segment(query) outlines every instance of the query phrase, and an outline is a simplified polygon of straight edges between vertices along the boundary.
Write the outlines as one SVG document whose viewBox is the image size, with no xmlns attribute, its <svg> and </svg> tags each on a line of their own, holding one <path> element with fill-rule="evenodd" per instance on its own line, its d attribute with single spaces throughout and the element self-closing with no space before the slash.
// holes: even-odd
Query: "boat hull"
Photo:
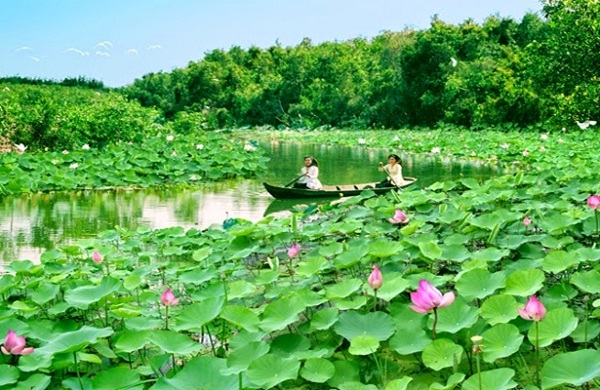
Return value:
<svg viewBox="0 0 600 390">
<path fill-rule="evenodd" d="M 314 198 L 334 198 L 354 196 L 358 195 L 364 190 L 369 190 L 374 192 L 377 194 L 382 194 L 399 187 L 394 187 L 376 188 L 376 183 L 367 183 L 352 185 L 324 186 L 322 190 L 303 189 L 272 185 L 265 182 L 263 184 L 268 193 L 276 199 L 291 199 Z M 415 178 L 405 178 L 405 182 L 399 188 L 403 188 L 412 184 L 418 180 Z"/>
</svg>

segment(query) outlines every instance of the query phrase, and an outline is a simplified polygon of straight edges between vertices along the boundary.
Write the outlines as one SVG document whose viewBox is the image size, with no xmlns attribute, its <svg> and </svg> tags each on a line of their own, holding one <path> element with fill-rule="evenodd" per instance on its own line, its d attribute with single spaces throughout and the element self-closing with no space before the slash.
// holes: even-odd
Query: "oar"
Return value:
<svg viewBox="0 0 600 390">
<path fill-rule="evenodd" d="M 302 177 L 306 175 L 303 174 L 299 176 L 294 179 L 290 182 L 287 184 L 283 186 L 286 187 L 287 187 L 291 185 L 297 181 Z"/>
<path fill-rule="evenodd" d="M 400 186 L 395 180 L 393 177 L 385 167 L 383 167 L 384 172 L 387 174 L 390 179 L 396 186 L 396 187 L 400 188 Z"/>
</svg>

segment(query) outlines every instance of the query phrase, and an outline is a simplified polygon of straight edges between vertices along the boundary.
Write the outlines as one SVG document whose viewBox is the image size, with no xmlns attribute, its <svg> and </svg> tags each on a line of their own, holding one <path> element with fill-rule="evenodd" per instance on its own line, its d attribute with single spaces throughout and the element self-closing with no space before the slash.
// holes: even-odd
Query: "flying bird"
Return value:
<svg viewBox="0 0 600 390">
<path fill-rule="evenodd" d="M 160 46 L 162 45 L 155 44 L 151 45 L 147 48 L 150 50 L 154 50 L 163 48 Z"/>
<path fill-rule="evenodd" d="M 592 120 L 587 120 L 589 121 L 581 122 L 576 121 L 577 125 L 583 130 L 587 129 L 590 126 L 592 126 L 597 124 L 597 122 Z"/>
<path fill-rule="evenodd" d="M 130 48 L 132 49 L 128 49 L 127 52 L 127 53 L 132 54 L 138 55 L 138 51 L 136 49 Z"/>
<path fill-rule="evenodd" d="M 42 59 L 37 57 L 31 56 L 30 59 L 36 62 L 40 62 L 41 60 Z"/>
<path fill-rule="evenodd" d="M 110 57 L 110 54 L 108 52 L 96 51 L 96 55 L 104 56 L 106 57 Z"/>
<path fill-rule="evenodd" d="M 74 48 L 70 48 L 64 51 L 69 52 L 73 52 L 79 54 L 81 56 L 85 56 L 89 55 L 89 52 L 85 51 L 85 52 L 81 50 Z"/>
<path fill-rule="evenodd" d="M 33 51 L 34 49 L 30 47 L 26 46 L 23 46 L 15 50 L 18 51 L 23 51 L 27 50 L 28 51 Z"/>
<path fill-rule="evenodd" d="M 102 41 L 104 42 L 100 42 L 94 46 L 94 48 L 101 47 L 108 50 L 109 48 L 113 46 L 113 44 L 109 41 Z"/>
</svg>

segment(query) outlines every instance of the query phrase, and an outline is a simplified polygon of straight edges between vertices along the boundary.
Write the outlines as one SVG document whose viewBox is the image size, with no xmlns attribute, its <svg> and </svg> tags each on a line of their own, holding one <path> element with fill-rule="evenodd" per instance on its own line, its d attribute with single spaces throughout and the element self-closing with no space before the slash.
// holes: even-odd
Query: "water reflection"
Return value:
<svg viewBox="0 0 600 390">
<path fill-rule="evenodd" d="M 154 229 L 175 226 L 205 228 L 211 225 L 219 225 L 230 216 L 258 222 L 265 214 L 281 212 L 301 203 L 306 204 L 309 200 L 275 200 L 268 195 L 262 185 L 263 180 L 277 185 L 287 183 L 298 175 L 301 168 L 304 155 L 310 154 L 316 156 L 320 163 L 320 179 L 325 184 L 350 184 L 383 180 L 383 174 L 377 171 L 377 162 L 385 160 L 390 151 L 327 145 L 299 145 L 294 143 L 275 142 L 265 145 L 272 159 L 264 176 L 257 180 L 229 181 L 218 183 L 206 183 L 195 189 L 163 189 L 91 191 L 0 197 L 0 264 L 19 259 L 29 259 L 37 263 L 42 252 L 80 239 L 93 237 L 99 232 L 119 226 L 132 230 L 142 226 Z M 498 173 L 496 169 L 487 165 L 456 161 L 437 156 L 425 157 L 399 153 L 404 162 L 404 175 L 417 177 L 419 187 L 425 187 L 437 181 L 469 177 L 483 179 Z"/>
</svg>

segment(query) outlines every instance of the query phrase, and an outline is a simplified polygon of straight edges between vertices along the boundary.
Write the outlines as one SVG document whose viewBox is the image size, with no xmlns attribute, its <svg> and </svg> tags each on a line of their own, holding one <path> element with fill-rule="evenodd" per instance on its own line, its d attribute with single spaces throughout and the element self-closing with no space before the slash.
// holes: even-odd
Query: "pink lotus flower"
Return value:
<svg viewBox="0 0 600 390">
<path fill-rule="evenodd" d="M 171 289 L 167 289 L 161 296 L 161 302 L 166 306 L 171 306 L 175 305 L 179 303 L 179 299 L 175 297 L 175 296 Z"/>
<path fill-rule="evenodd" d="M 454 302 L 455 296 L 453 292 L 449 292 L 443 295 L 439 290 L 426 280 L 420 280 L 418 290 L 409 294 L 414 305 L 409 306 L 415 311 L 421 313 L 427 313 L 434 309 L 448 306 Z"/>
<path fill-rule="evenodd" d="M 590 209 L 592 210 L 596 210 L 600 208 L 600 195 L 592 195 L 587 198 L 587 203 Z"/>
<path fill-rule="evenodd" d="M 31 354 L 35 349 L 32 347 L 25 348 L 26 342 L 26 337 L 18 337 L 15 331 L 9 330 L 7 335 L 4 341 L 4 345 L 0 348 L 3 354 L 8 355 L 24 355 Z"/>
<path fill-rule="evenodd" d="M 380 270 L 377 265 L 373 265 L 373 270 L 368 279 L 368 283 L 373 290 L 377 290 L 382 286 L 383 282 L 383 279 L 382 274 Z"/>
<path fill-rule="evenodd" d="M 291 259 L 295 258 L 298 255 L 300 248 L 298 244 L 293 244 L 289 249 L 287 253 L 290 258 Z"/>
<path fill-rule="evenodd" d="M 394 216 L 388 219 L 389 223 L 396 224 L 400 223 L 404 224 L 408 223 L 410 219 L 406 216 L 406 214 L 399 209 L 396 209 L 395 212 Z"/>
<path fill-rule="evenodd" d="M 531 296 L 526 303 L 524 308 L 517 308 L 518 311 L 521 317 L 526 320 L 532 320 L 536 322 L 542 321 L 546 314 L 546 308 L 536 296 Z"/>
<path fill-rule="evenodd" d="M 99 264 L 101 264 L 103 261 L 103 257 L 98 251 L 94 251 L 92 255 L 92 259 L 94 263 Z"/>
<path fill-rule="evenodd" d="M 529 227 L 530 226 L 532 221 L 531 220 L 529 217 L 525 216 L 523 220 L 523 224 L 525 227 Z"/>
</svg>

